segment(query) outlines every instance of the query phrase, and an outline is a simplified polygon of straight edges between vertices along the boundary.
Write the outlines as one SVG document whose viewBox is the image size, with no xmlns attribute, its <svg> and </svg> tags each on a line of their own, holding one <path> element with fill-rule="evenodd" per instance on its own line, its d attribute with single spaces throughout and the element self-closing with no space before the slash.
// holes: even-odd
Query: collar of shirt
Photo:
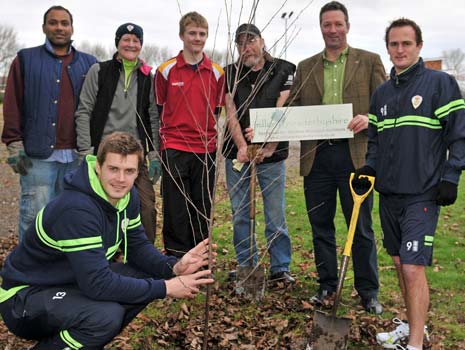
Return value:
<svg viewBox="0 0 465 350">
<path fill-rule="evenodd" d="M 395 70 L 395 67 L 392 67 L 390 75 L 390 82 L 395 86 L 399 86 L 404 84 L 410 81 L 411 78 L 418 74 L 422 74 L 424 67 L 424 63 L 422 58 L 420 57 L 418 61 L 414 64 L 397 74 Z"/>
<path fill-rule="evenodd" d="M 203 53 L 203 57 L 201 61 L 198 65 L 198 70 L 205 69 L 211 70 L 212 68 L 212 64 L 208 57 L 205 53 Z M 180 68 L 184 66 L 188 66 L 191 70 L 192 65 L 186 62 L 182 54 L 182 50 L 181 50 L 176 58 L 176 65 Z"/>
<path fill-rule="evenodd" d="M 408 67 L 403 70 L 397 74 L 395 75 L 399 76 L 403 74 L 407 74 L 411 69 L 412 68 L 413 71 L 414 69 L 412 67 L 414 67 L 418 65 L 421 60 L 422 62 L 422 58 L 420 56 L 417 61 L 415 63 Z"/>
<path fill-rule="evenodd" d="M 337 59 L 333 62 L 329 61 L 325 56 L 323 52 L 324 73 L 324 90 L 322 102 L 324 104 L 339 104 L 343 103 L 343 84 L 345 72 L 345 67 L 347 59 L 348 51 L 348 47 L 343 50 Z"/>
<path fill-rule="evenodd" d="M 323 54 L 323 62 L 325 67 L 330 64 L 339 63 L 344 63 L 347 61 L 347 57 L 349 49 L 348 45 L 340 54 L 336 61 L 330 61 L 326 56 L 326 52 L 324 49 Z"/>
<path fill-rule="evenodd" d="M 50 42 L 47 37 L 45 43 L 45 48 L 51 53 L 56 56 L 55 51 L 51 42 Z M 72 49 L 72 40 L 69 45 L 68 51 L 67 52 L 65 56 L 70 54 Z"/>
</svg>

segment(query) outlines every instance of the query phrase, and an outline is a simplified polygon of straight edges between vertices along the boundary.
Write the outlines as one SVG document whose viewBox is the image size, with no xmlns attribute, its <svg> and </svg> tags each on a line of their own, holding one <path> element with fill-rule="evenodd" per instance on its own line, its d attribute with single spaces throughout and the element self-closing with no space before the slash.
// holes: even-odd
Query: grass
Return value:
<svg viewBox="0 0 465 350">
<path fill-rule="evenodd" d="M 282 326 L 279 322 L 285 320 L 287 325 L 285 332 L 292 332 L 292 337 L 305 337 L 309 321 L 308 316 L 314 312 L 301 306 L 303 302 L 308 301 L 317 288 L 317 277 L 312 252 L 311 231 L 306 212 L 303 190 L 302 179 L 297 173 L 297 169 L 289 169 L 286 192 L 286 216 L 293 247 L 291 271 L 298 279 L 298 284 L 294 288 L 283 293 L 267 291 L 264 302 L 260 305 L 252 303 L 240 304 L 234 300 L 232 287 L 226 283 L 227 272 L 235 267 L 235 257 L 232 242 L 232 227 L 229 200 L 223 183 L 219 183 L 215 211 L 214 239 L 218 244 L 218 259 L 216 276 L 218 283 L 213 294 L 220 294 L 222 298 L 214 298 L 211 315 L 211 337 L 220 337 L 226 333 L 226 328 L 241 321 L 260 324 L 269 330 L 270 334 L 283 337 L 282 333 L 275 330 Z M 465 349 L 465 313 L 465 230 L 465 197 L 462 192 L 465 187 L 465 177 L 461 179 L 458 201 L 453 206 L 442 209 L 435 239 L 433 266 L 427 269 L 431 293 L 431 306 L 428 323 L 438 345 L 432 349 Z M 160 336 L 177 328 L 181 334 L 195 333 L 198 337 L 202 330 L 202 321 L 204 310 L 204 297 L 200 296 L 193 301 L 181 301 L 165 300 L 152 303 L 122 337 L 119 343 L 113 343 L 111 349 L 183 349 L 186 343 L 173 341 L 163 342 Z M 378 320 L 387 324 L 392 317 L 398 316 L 402 308 L 396 273 L 391 264 L 391 260 L 382 247 L 377 198 L 375 194 L 375 204 L 373 212 L 373 224 L 377 242 L 380 280 L 380 300 L 385 308 L 385 312 Z M 350 265 L 345 283 L 340 314 L 355 314 L 358 320 L 363 320 L 364 314 L 358 305 L 358 297 L 353 296 L 353 273 Z M 341 253 L 347 230 L 340 208 L 338 208 L 335 222 L 337 233 L 338 251 Z M 263 237 L 264 223 L 261 202 L 258 198 L 257 210 L 257 237 L 262 251 L 266 244 Z M 368 349 L 366 343 L 353 341 L 348 349 Z M 266 317 L 262 318 L 262 308 L 270 308 L 270 304 L 275 306 Z M 188 306 L 190 314 L 188 319 L 181 311 L 183 304 Z M 256 334 L 251 330 L 252 338 L 263 331 L 261 327 Z M 130 347 L 119 345 L 128 342 L 129 336 Z M 262 260 L 268 262 L 268 256 Z M 228 324 L 224 327 L 217 324 Z"/>
<path fill-rule="evenodd" d="M 463 228 L 465 224 L 465 197 L 461 195 L 454 206 L 443 208 L 435 237 L 434 256 L 433 266 L 427 269 L 427 273 L 431 291 L 431 304 L 428 323 L 433 334 L 443 346 L 455 349 L 463 349 L 465 336 L 464 320 L 465 296 L 465 245 Z M 299 280 L 299 286 L 288 292 L 300 300 L 308 300 L 317 288 L 317 277 L 312 252 L 311 231 L 306 212 L 302 182 L 302 178 L 291 168 L 286 190 L 286 202 L 287 221 L 293 245 L 293 253 L 291 271 Z M 393 317 L 398 317 L 402 307 L 397 277 L 390 258 L 382 247 L 381 234 L 378 211 L 377 197 L 375 194 L 375 203 L 373 213 L 373 223 L 378 249 L 380 288 L 379 298 L 385 307 L 385 312 L 380 318 L 387 322 Z M 228 270 L 234 268 L 235 262 L 232 241 L 232 228 L 229 201 L 224 188 L 220 185 L 217 197 L 222 199 L 216 206 L 214 237 L 219 247 L 218 267 L 217 278 L 220 284 L 225 282 Z M 350 266 L 344 288 L 341 314 L 348 313 L 358 305 L 358 298 L 353 298 L 353 274 Z M 296 324 L 296 334 L 304 333 L 306 318 L 305 312 L 275 313 L 274 318 L 287 318 Z M 337 233 L 338 251 L 342 251 L 347 230 L 340 207 L 335 220 Z M 259 198 L 257 206 L 257 234 L 260 246 L 265 248 L 264 235 L 264 223 L 261 203 Z M 240 315 L 227 315 L 233 318 L 253 318 L 257 310 L 256 304 L 241 307 Z M 192 307 L 193 313 L 203 313 L 203 304 L 195 301 Z M 180 302 L 170 303 L 170 310 L 176 310 Z M 352 343 L 351 349 L 359 348 L 356 343 Z M 458 192 L 465 186 L 463 179 Z M 151 314 L 153 306 L 147 312 Z M 268 261 L 267 256 L 264 261 Z"/>
</svg>

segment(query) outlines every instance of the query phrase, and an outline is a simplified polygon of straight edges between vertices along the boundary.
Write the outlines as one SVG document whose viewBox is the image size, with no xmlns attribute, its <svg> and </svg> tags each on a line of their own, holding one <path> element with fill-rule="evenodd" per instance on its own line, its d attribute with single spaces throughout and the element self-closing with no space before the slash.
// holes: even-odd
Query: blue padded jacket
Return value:
<svg viewBox="0 0 465 350">
<path fill-rule="evenodd" d="M 56 81 L 61 77 L 62 65 L 62 59 L 54 54 L 48 41 L 46 44 L 36 47 L 19 50 L 18 55 L 21 66 L 24 88 L 24 95 L 22 121 L 24 147 L 27 154 L 32 157 L 43 159 L 47 158 L 53 153 L 56 140 L 56 130 L 54 126 L 57 121 L 57 110 L 60 93 L 60 85 Z M 72 85 L 75 103 L 74 110 L 78 104 L 80 91 L 86 74 L 89 69 L 96 61 L 94 57 L 71 48 L 74 52 L 74 58 L 67 68 Z"/>
</svg>

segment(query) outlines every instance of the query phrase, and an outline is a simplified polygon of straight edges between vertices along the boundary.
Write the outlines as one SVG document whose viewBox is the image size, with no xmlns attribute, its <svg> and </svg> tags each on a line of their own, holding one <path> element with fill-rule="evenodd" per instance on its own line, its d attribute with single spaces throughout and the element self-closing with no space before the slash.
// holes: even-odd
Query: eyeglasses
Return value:
<svg viewBox="0 0 465 350">
<path fill-rule="evenodd" d="M 256 43 L 258 39 L 258 37 L 252 37 L 242 41 L 237 41 L 236 44 L 239 48 L 244 47 L 247 45 L 252 45 Z"/>
</svg>

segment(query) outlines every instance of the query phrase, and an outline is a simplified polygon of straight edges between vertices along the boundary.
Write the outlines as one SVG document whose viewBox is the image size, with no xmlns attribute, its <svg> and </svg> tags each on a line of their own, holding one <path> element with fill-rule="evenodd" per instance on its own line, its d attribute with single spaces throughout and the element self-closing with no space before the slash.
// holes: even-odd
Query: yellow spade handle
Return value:
<svg viewBox="0 0 465 350">
<path fill-rule="evenodd" d="M 358 177 L 367 177 L 370 182 L 371 186 L 364 194 L 358 195 L 354 190 L 352 185 L 352 181 L 355 175 L 351 172 L 349 183 L 354 204 L 346 241 L 345 247 L 343 253 L 344 256 L 350 257 L 356 226 L 358 219 L 361 204 L 362 204 L 365 199 L 370 193 L 373 189 L 375 181 L 375 177 L 366 175 L 361 175 Z"/>
</svg>

